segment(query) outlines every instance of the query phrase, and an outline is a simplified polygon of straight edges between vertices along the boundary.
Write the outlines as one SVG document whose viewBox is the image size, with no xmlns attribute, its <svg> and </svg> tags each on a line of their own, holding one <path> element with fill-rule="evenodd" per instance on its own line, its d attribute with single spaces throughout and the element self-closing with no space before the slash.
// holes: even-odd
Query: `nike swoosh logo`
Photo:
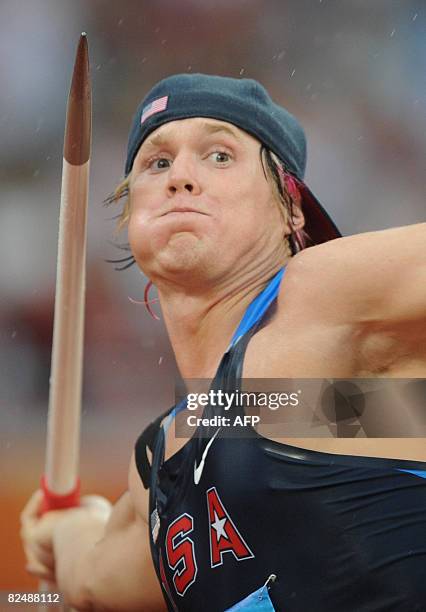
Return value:
<svg viewBox="0 0 426 612">
<path fill-rule="evenodd" d="M 219 428 L 215 433 L 206 446 L 202 456 L 200 464 L 197 467 L 197 463 L 195 460 L 194 467 L 194 481 L 195 485 L 198 485 L 199 481 L 200 481 L 203 470 L 206 457 L 210 447 L 221 428 Z"/>
</svg>

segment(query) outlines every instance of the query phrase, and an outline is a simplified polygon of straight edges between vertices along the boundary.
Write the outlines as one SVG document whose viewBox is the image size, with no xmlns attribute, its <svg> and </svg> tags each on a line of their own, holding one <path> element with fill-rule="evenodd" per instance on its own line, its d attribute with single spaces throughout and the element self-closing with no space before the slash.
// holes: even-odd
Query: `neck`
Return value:
<svg viewBox="0 0 426 612">
<path fill-rule="evenodd" d="M 223 354 L 226 350 L 239 323 L 251 301 L 264 289 L 271 277 L 276 274 L 283 264 L 278 263 L 260 271 L 256 269 L 241 277 L 229 279 L 209 285 L 199 286 L 195 289 L 162 280 L 156 282 L 163 315 L 180 373 L 183 378 L 213 378 Z"/>
</svg>

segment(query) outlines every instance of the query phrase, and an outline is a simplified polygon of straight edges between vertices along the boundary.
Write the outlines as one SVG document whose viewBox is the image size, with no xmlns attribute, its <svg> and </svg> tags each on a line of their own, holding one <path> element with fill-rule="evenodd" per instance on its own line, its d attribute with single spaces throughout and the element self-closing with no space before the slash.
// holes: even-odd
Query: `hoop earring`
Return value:
<svg viewBox="0 0 426 612">
<path fill-rule="evenodd" d="M 129 298 L 130 301 L 135 304 L 144 304 L 149 313 L 152 318 L 156 320 L 160 320 L 160 317 L 151 309 L 151 304 L 158 302 L 160 299 L 156 298 L 149 300 L 149 291 L 153 285 L 152 281 L 149 280 L 144 290 L 144 300 L 142 301 L 136 300 L 130 297 Z"/>
</svg>

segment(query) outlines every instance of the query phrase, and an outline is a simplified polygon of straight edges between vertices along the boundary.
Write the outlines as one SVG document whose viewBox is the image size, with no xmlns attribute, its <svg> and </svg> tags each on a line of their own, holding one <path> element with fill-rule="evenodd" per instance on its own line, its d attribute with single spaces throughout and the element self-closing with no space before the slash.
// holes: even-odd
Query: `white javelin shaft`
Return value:
<svg viewBox="0 0 426 612">
<path fill-rule="evenodd" d="M 65 132 L 60 214 L 53 340 L 45 473 L 45 510 L 61 506 L 61 501 L 52 497 L 71 493 L 77 487 L 78 475 L 83 350 L 87 212 L 91 132 L 91 96 L 87 42 L 86 35 L 82 34 L 79 41 L 68 100 Z M 66 506 L 79 501 L 61 500 Z"/>
<path fill-rule="evenodd" d="M 57 494 L 66 494 L 75 488 L 78 473 L 83 352 L 86 244 L 86 235 L 89 167 L 90 161 L 78 166 L 70 164 L 64 158 L 63 167 L 58 252 L 53 345 L 49 404 L 45 476 L 48 489 Z"/>
</svg>

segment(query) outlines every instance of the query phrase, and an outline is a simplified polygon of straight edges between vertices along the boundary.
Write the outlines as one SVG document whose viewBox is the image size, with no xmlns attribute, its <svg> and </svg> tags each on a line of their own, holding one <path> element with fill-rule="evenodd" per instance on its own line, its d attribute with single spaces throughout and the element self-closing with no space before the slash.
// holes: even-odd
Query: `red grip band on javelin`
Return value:
<svg viewBox="0 0 426 612">
<path fill-rule="evenodd" d="M 52 510 L 63 509 L 80 506 L 80 481 L 78 478 L 77 480 L 75 488 L 69 493 L 65 495 L 57 494 L 52 492 L 48 489 L 45 476 L 43 476 L 41 480 L 41 487 L 44 494 L 44 498 L 42 506 L 42 513 Z"/>
</svg>

